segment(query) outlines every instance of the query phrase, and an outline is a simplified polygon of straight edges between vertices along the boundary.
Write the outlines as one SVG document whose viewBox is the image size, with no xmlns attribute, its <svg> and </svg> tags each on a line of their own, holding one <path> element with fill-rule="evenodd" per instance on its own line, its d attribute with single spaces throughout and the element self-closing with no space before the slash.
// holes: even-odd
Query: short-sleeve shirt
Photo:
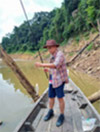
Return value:
<svg viewBox="0 0 100 132">
<path fill-rule="evenodd" d="M 67 71 L 65 58 L 63 52 L 62 52 L 58 50 L 53 54 L 55 55 L 51 56 L 50 61 L 50 63 L 52 63 L 57 67 L 55 68 L 50 68 L 50 75 L 52 75 L 52 82 L 53 88 L 55 88 L 59 87 L 62 83 L 67 81 L 68 83 L 68 76 Z"/>
</svg>

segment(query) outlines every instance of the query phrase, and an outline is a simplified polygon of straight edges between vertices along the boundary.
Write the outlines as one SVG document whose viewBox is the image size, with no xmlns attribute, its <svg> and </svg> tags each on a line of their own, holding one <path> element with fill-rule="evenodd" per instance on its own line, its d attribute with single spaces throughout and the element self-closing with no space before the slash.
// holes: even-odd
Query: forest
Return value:
<svg viewBox="0 0 100 132">
<path fill-rule="evenodd" d="M 60 45 L 67 44 L 68 40 L 73 37 L 75 37 L 78 42 L 81 38 L 80 39 L 80 34 L 87 36 L 89 32 L 93 32 L 98 31 L 98 28 L 97 21 L 100 21 L 100 0 L 64 0 L 60 8 L 56 8 L 54 9 L 50 12 L 36 12 L 31 20 L 29 20 L 29 25 L 27 21 L 24 21 L 19 27 L 15 26 L 12 33 L 5 34 L 7 35 L 2 38 L 2 46 L 7 52 L 7 53 L 26 52 L 35 52 L 43 47 L 48 39 L 55 39 Z M 30 23 L 30 28 L 29 26 Z"/>
</svg>

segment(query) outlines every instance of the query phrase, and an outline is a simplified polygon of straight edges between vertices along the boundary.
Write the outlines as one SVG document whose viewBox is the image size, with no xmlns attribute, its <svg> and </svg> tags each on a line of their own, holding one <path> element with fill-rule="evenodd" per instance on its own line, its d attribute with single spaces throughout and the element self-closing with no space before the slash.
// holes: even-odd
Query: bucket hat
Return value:
<svg viewBox="0 0 100 132">
<path fill-rule="evenodd" d="M 59 47 L 59 43 L 58 45 L 55 40 L 48 40 L 47 39 L 46 44 L 43 48 L 51 47 L 54 46 Z"/>
</svg>

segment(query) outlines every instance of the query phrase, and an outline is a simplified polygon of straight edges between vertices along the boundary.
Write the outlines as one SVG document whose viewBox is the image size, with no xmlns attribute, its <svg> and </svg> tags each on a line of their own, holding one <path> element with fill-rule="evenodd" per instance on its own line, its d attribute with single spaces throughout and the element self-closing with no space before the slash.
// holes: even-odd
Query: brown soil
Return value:
<svg viewBox="0 0 100 132">
<path fill-rule="evenodd" d="M 96 79 L 100 80 L 100 38 L 98 38 L 98 40 L 97 38 L 93 44 L 93 47 L 89 52 L 86 48 L 85 50 L 82 54 L 78 56 L 78 57 L 72 65 L 71 67 L 76 70 L 83 72 L 95 77 Z M 66 57 L 68 60 L 68 61 L 72 59 L 77 53 L 79 51 L 89 42 L 97 35 L 95 34 L 91 34 L 88 40 L 82 41 L 85 39 L 81 38 L 83 39 L 79 42 L 79 44 L 75 46 L 75 42 L 74 42 L 68 46 L 66 48 L 66 52 L 70 51 L 69 55 L 67 52 Z"/>
</svg>

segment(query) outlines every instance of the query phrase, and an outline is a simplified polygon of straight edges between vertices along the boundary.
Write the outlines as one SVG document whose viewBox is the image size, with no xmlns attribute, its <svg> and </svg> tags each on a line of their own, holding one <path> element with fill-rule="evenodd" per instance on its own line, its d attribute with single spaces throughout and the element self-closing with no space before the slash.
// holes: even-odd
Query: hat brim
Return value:
<svg viewBox="0 0 100 132">
<path fill-rule="evenodd" d="M 53 47 L 57 46 L 55 47 L 59 47 L 59 44 L 55 44 L 57 45 L 52 45 L 48 46 L 50 45 L 46 46 L 46 44 L 43 48 Z"/>
</svg>

